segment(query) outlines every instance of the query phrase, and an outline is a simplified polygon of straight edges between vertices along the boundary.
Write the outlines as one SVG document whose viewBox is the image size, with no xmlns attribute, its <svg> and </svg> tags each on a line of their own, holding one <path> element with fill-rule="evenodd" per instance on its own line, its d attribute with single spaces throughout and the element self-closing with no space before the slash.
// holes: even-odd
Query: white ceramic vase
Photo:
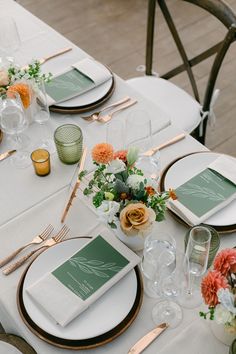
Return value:
<svg viewBox="0 0 236 354">
<path fill-rule="evenodd" d="M 122 230 L 118 221 L 116 224 L 117 225 L 117 229 L 114 229 L 114 231 L 117 237 L 132 250 L 135 251 L 139 251 L 143 250 L 144 246 L 144 242 L 147 235 L 145 236 L 137 235 L 131 236 L 127 236 Z"/>
<path fill-rule="evenodd" d="M 211 330 L 215 337 L 220 341 L 226 345 L 229 346 L 231 345 L 236 336 L 236 333 L 232 333 L 227 330 L 223 324 L 218 324 L 214 321 L 211 321 L 210 324 Z"/>
</svg>

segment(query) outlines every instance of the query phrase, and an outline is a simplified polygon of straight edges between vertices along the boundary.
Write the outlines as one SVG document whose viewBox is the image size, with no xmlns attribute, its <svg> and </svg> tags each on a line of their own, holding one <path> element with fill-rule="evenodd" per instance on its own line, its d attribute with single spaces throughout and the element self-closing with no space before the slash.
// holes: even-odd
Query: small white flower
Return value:
<svg viewBox="0 0 236 354">
<path fill-rule="evenodd" d="M 228 290 L 230 289 L 224 289 L 222 288 L 218 290 L 217 294 L 219 301 L 227 310 L 231 312 L 235 315 L 236 315 L 236 308 L 234 304 L 235 300 L 235 298 L 233 294 Z"/>
<path fill-rule="evenodd" d="M 135 175 L 130 175 L 127 180 L 127 185 L 134 190 L 138 190 L 139 188 L 140 183 L 143 182 L 144 184 L 145 177 L 140 175 L 137 175 L 133 174 Z"/>
<path fill-rule="evenodd" d="M 229 323 L 233 320 L 234 316 L 231 312 L 226 309 L 223 305 L 219 304 L 218 304 L 215 309 L 215 310 L 214 314 L 215 318 L 217 324 L 224 324 Z"/>
<path fill-rule="evenodd" d="M 100 206 L 97 209 L 98 214 L 100 219 L 105 222 L 110 223 L 114 221 L 116 215 L 120 208 L 120 204 L 114 201 L 104 200 Z"/>
<path fill-rule="evenodd" d="M 106 169 L 106 173 L 110 173 L 115 174 L 125 171 L 126 167 L 125 163 L 121 160 L 117 158 L 117 159 L 111 161 L 108 165 Z"/>
</svg>

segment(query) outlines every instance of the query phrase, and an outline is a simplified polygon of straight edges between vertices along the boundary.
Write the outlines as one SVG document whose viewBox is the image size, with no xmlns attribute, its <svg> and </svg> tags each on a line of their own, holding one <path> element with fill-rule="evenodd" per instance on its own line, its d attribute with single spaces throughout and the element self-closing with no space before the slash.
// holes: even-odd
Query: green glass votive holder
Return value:
<svg viewBox="0 0 236 354">
<path fill-rule="evenodd" d="M 59 159 L 62 163 L 69 164 L 75 164 L 80 160 L 82 153 L 83 137 L 82 132 L 79 126 L 71 124 L 65 124 L 60 126 L 55 130 L 54 135 L 54 139 Z"/>
<path fill-rule="evenodd" d="M 208 262 L 207 267 L 208 268 L 211 266 L 218 251 L 220 246 L 220 237 L 218 233 L 214 228 L 209 226 L 210 225 L 203 224 L 197 225 L 199 226 L 203 226 L 209 230 L 211 234 L 211 240 L 209 254 Z M 187 246 L 190 233 L 190 232 L 192 229 L 191 227 L 186 234 L 185 237 L 184 241 L 185 251 L 186 251 Z"/>
<path fill-rule="evenodd" d="M 229 354 L 236 354 L 236 338 L 232 343 L 229 350 Z"/>
</svg>

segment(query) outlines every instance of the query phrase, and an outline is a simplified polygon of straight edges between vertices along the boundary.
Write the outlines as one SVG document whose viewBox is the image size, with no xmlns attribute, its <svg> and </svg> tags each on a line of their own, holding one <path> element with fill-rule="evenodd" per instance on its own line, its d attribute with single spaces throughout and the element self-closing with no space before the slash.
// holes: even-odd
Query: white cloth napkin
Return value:
<svg viewBox="0 0 236 354">
<path fill-rule="evenodd" d="M 140 258 L 109 232 L 104 231 L 101 236 L 130 262 L 118 272 L 108 281 L 85 300 L 83 300 L 62 283 L 50 273 L 45 274 L 44 276 L 26 289 L 28 293 L 41 310 L 57 323 L 64 327 L 106 292 L 111 287 L 117 282 L 139 263 Z M 79 273 L 76 281 L 80 281 Z M 88 243 L 93 241 L 93 239 L 81 248 L 85 247 Z M 67 260 L 63 259 L 62 264 Z M 79 250 L 75 250 L 76 254 Z"/>
<path fill-rule="evenodd" d="M 171 210 L 178 215 L 185 221 L 190 225 L 197 225 L 203 222 L 218 211 L 227 205 L 236 198 L 236 192 L 233 195 L 203 215 L 203 216 L 199 217 L 193 213 L 178 200 L 169 200 L 168 205 Z M 219 157 L 206 167 L 217 172 L 222 176 L 226 178 L 230 181 L 236 185 L 236 164 L 235 160 L 234 160 L 229 157 L 223 155 Z"/>
<path fill-rule="evenodd" d="M 158 354 L 207 354 L 211 353 L 218 354 L 228 354 L 229 348 L 225 345 L 216 339 L 212 333 L 208 322 L 204 320 L 200 319 L 192 323 L 175 337 L 171 341 L 170 343 L 165 346 L 162 350 L 158 351 Z M 158 347 L 156 343 L 156 348 Z"/>
</svg>

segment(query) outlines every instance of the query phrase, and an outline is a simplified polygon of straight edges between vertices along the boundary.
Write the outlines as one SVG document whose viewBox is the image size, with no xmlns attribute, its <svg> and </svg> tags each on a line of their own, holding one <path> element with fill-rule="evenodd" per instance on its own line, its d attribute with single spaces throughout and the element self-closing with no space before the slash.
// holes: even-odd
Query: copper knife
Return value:
<svg viewBox="0 0 236 354">
<path fill-rule="evenodd" d="M 17 151 L 15 150 L 11 150 L 7 151 L 3 153 L 0 154 L 0 161 L 5 159 L 10 156 Z"/>
<path fill-rule="evenodd" d="M 162 325 L 159 325 L 148 333 L 143 337 L 129 350 L 128 354 L 139 354 L 143 352 L 145 348 L 149 345 L 164 331 L 168 328 L 168 324 L 164 323 L 160 324 Z"/>
</svg>

